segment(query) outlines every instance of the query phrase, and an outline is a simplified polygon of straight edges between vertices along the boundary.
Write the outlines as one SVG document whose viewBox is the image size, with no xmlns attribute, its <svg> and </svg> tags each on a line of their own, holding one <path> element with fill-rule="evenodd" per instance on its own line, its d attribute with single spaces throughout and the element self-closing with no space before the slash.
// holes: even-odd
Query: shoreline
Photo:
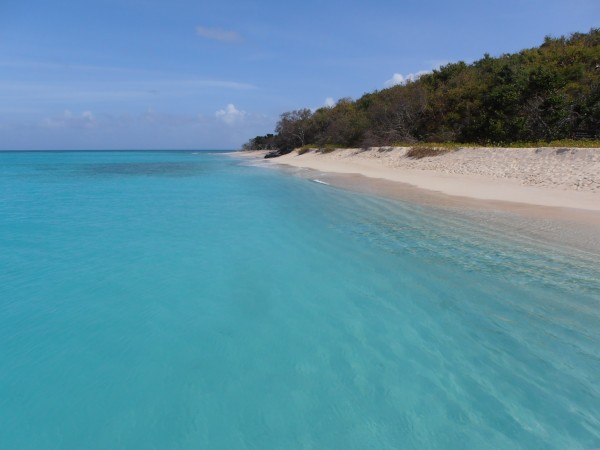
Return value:
<svg viewBox="0 0 600 450">
<path fill-rule="evenodd" d="M 237 152 L 240 156 L 260 160 L 267 164 L 283 165 L 300 169 L 309 169 L 329 177 L 334 174 L 366 178 L 356 184 L 379 183 L 373 180 L 382 180 L 452 197 L 492 203 L 508 203 L 520 206 L 521 210 L 527 207 L 546 207 L 564 210 L 578 210 L 600 215 L 600 149 L 552 148 L 466 148 L 437 156 L 418 159 L 406 158 L 407 147 L 398 147 L 390 150 L 377 148 L 367 150 L 353 149 L 339 149 L 326 153 L 319 153 L 313 150 L 300 155 L 296 149 L 289 154 L 266 160 L 262 159 L 268 151 Z"/>
<path fill-rule="evenodd" d="M 277 168 L 293 175 L 346 190 L 434 207 L 441 207 L 477 215 L 482 219 L 498 223 L 514 232 L 528 235 L 532 238 L 567 246 L 588 253 L 600 255 L 600 192 L 592 190 L 573 190 L 523 185 L 513 180 L 496 180 L 481 175 L 473 177 L 433 170 L 426 170 L 385 167 L 377 150 L 366 152 L 355 149 L 346 149 L 320 155 L 313 152 L 297 155 L 297 151 L 272 159 L 262 159 L 267 151 L 239 152 L 235 154 L 244 158 L 260 161 L 259 166 Z M 424 163 L 431 165 L 431 161 L 416 160 L 408 162 L 416 165 Z M 456 153 L 423 159 L 452 158 Z M 504 186 L 511 186 L 497 194 L 497 189 Z M 364 160 L 356 163 L 356 156 Z M 598 156 L 600 160 L 600 149 L 596 149 Z"/>
<path fill-rule="evenodd" d="M 577 209 L 600 212 L 600 149 L 506 149 L 502 148 L 464 149 L 437 156 L 415 160 L 405 157 L 406 148 L 396 148 L 389 151 L 348 149 L 335 150 L 329 153 L 317 153 L 312 151 L 299 156 L 297 151 L 274 159 L 275 163 L 339 174 L 358 174 L 366 177 L 409 184 L 418 188 L 441 193 L 451 196 L 490 201 L 498 201 L 550 207 Z M 582 176 L 583 182 L 577 178 L 577 170 L 586 171 Z"/>
</svg>

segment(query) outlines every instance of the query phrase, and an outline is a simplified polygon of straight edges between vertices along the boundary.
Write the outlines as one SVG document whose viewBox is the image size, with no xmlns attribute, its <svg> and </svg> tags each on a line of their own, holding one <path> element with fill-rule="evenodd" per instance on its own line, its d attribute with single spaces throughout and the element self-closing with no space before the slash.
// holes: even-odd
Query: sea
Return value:
<svg viewBox="0 0 600 450">
<path fill-rule="evenodd" d="M 463 214 L 459 210 L 345 190 L 218 151 L 58 152 L 0 152 L 0 449 L 590 449 L 600 447 L 600 261 L 597 254 L 532 237 L 527 233 L 494 225 L 489 215 Z"/>
</svg>

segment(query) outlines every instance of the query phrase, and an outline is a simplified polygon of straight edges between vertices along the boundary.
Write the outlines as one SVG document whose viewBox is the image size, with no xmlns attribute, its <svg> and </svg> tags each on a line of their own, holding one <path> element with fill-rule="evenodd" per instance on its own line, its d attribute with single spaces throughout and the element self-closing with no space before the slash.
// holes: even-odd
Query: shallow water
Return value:
<svg viewBox="0 0 600 450">
<path fill-rule="evenodd" d="M 276 171 L 253 167 L 227 155 L 184 152 L 82 152 L 78 153 L 0 153 L 0 448 L 38 449 L 123 448 L 329 448 L 333 449 L 452 448 L 588 449 L 600 446 L 600 268 L 595 256 L 503 230 L 482 216 L 348 192 Z"/>
</svg>

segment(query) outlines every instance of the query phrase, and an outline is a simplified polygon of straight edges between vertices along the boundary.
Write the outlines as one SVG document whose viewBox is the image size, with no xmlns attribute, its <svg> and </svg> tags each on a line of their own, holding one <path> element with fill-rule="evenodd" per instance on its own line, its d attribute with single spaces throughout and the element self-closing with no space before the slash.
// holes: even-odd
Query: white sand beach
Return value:
<svg viewBox="0 0 600 450">
<path fill-rule="evenodd" d="M 463 148 L 437 156 L 414 159 L 406 157 L 407 147 L 396 148 L 340 149 L 327 153 L 321 153 L 314 149 L 299 156 L 297 150 L 289 154 L 273 159 L 274 163 L 317 170 L 323 172 L 341 174 L 359 174 L 367 177 L 405 183 L 424 189 L 472 199 L 489 200 L 563 208 L 572 208 L 600 212 L 600 149 L 574 148 Z"/>
</svg>

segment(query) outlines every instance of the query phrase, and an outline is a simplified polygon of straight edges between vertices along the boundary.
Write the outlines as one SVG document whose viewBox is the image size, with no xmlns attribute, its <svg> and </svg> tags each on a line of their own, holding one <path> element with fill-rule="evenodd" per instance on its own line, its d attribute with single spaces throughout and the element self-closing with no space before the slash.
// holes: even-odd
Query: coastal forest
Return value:
<svg viewBox="0 0 600 450">
<path fill-rule="evenodd" d="M 366 94 L 356 100 L 344 98 L 331 107 L 323 107 L 313 111 L 307 108 L 282 113 L 274 133 L 255 137 L 244 145 L 244 149 L 275 150 L 275 154 L 283 154 L 300 147 L 361 147 L 407 145 L 423 142 L 493 145 L 506 145 L 517 142 L 535 142 L 565 139 L 596 139 L 600 134 L 600 29 L 593 29 L 587 33 L 575 33 L 567 37 L 546 37 L 543 43 L 538 47 L 496 57 L 486 54 L 480 59 L 470 64 L 464 62 L 450 63 L 418 78 L 389 88 Z"/>
</svg>

